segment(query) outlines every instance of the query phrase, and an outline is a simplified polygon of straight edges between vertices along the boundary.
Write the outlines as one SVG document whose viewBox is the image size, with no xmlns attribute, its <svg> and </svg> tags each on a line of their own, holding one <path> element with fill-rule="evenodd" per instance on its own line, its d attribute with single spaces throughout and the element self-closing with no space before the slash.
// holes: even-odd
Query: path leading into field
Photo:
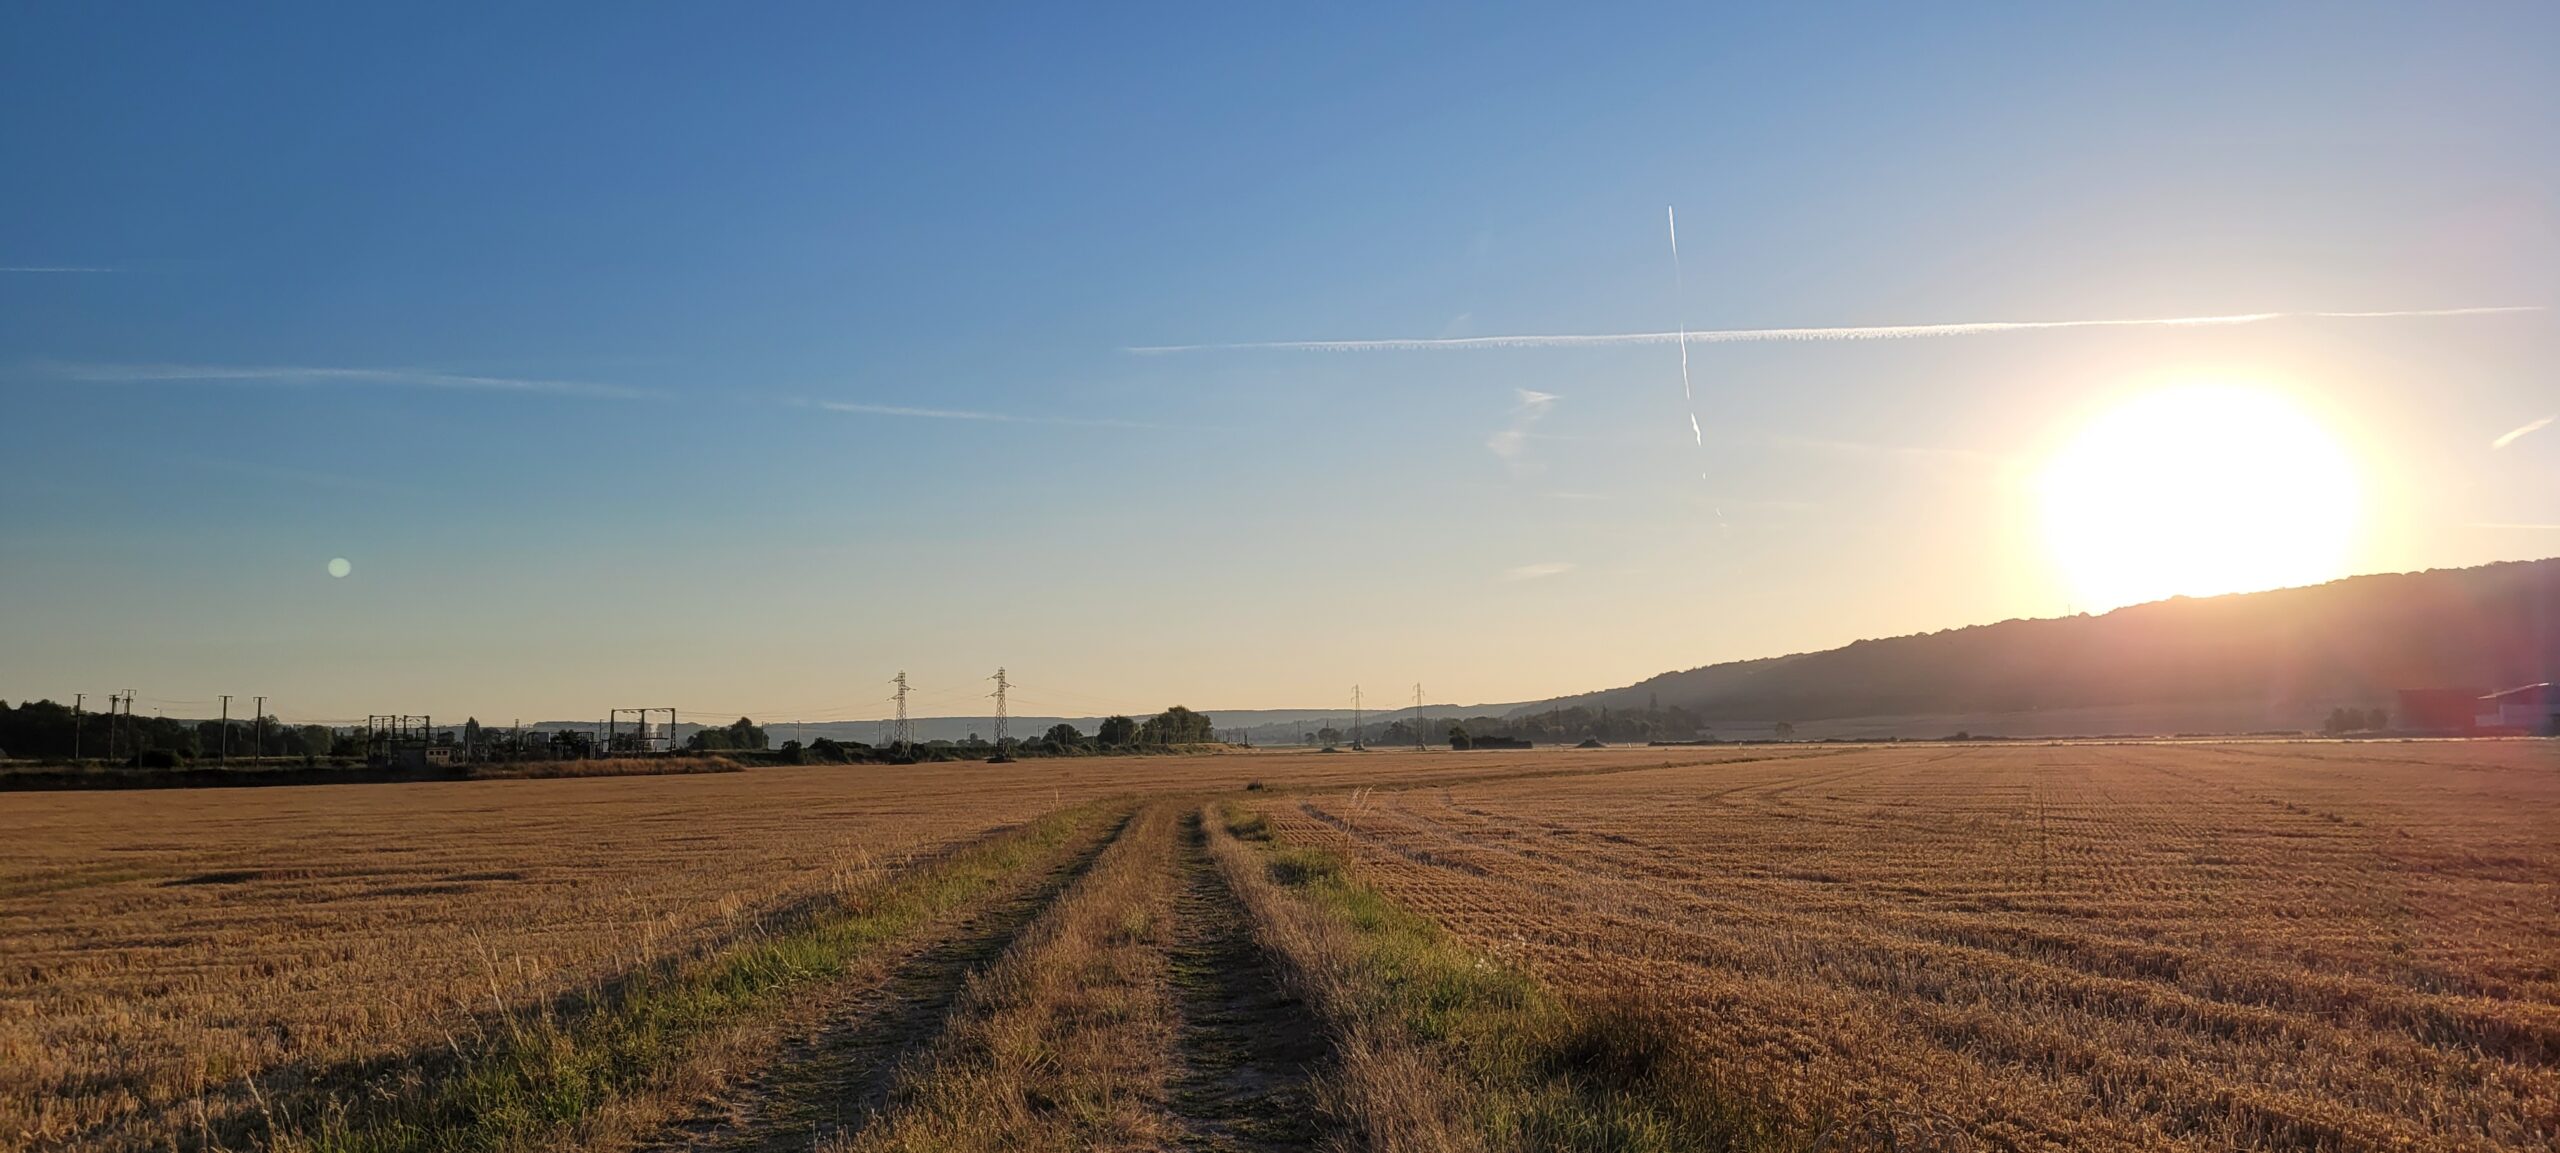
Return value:
<svg viewBox="0 0 2560 1153">
<path fill-rule="evenodd" d="M 1206 853 L 1202 813 L 1195 803 L 1157 802 L 1056 855 L 995 893 L 917 933 L 873 964 L 798 995 L 784 1043 L 732 1076 L 689 1117 L 641 1145 L 654 1153 L 703 1150 L 748 1153 L 810 1150 L 1145 1146 L 1242 1153 L 1312 1148 L 1327 1136 L 1311 1083 L 1330 1058 L 1324 1029 L 1255 939 L 1253 924 Z"/>
<path fill-rule="evenodd" d="M 1321 1136 L 1308 1076 L 1325 1062 L 1329 1048 L 1310 1007 L 1287 991 L 1271 959 L 1255 941 L 1252 922 L 1207 856 L 1201 814 L 1193 813 L 1184 827 L 1183 882 L 1173 956 L 1174 979 L 1183 999 L 1182 1074 L 1174 1083 L 1173 1102 L 1189 1123 L 1187 1146 L 1198 1150 L 1253 1151 L 1307 1148 Z"/>
<path fill-rule="evenodd" d="M 797 998 L 787 1041 L 779 1051 L 645 1148 L 661 1153 L 677 1150 L 766 1151 L 805 1150 L 818 1143 L 858 1135 L 886 1102 L 895 1073 L 937 1034 L 970 977 L 998 958 L 1030 922 L 1091 866 L 1108 839 L 1097 837 L 1078 843 L 988 898 L 958 911 L 894 948 L 875 963 Z"/>
</svg>

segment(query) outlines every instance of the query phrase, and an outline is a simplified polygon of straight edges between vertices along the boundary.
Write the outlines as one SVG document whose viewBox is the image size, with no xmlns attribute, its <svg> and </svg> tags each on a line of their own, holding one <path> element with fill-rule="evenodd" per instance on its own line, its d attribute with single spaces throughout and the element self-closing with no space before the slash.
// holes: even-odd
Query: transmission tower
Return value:
<svg viewBox="0 0 2560 1153">
<path fill-rule="evenodd" d="M 1414 685 L 1415 701 L 1415 734 L 1416 746 L 1418 750 L 1426 747 L 1424 732 L 1425 726 L 1423 712 L 1424 708 L 1422 685 L 1418 682 Z"/>
<path fill-rule="evenodd" d="M 991 679 L 996 683 L 996 690 L 991 694 L 997 703 L 994 721 L 995 739 L 995 752 L 989 759 L 991 763 L 1009 763 L 1012 759 L 1006 751 L 1006 743 L 1008 735 L 1008 708 L 1007 693 L 1011 686 L 1005 668 L 1000 667 Z"/>
<path fill-rule="evenodd" d="M 891 682 L 897 687 L 893 698 L 896 703 L 896 714 L 893 735 L 894 746 L 908 746 L 912 744 L 912 731 L 907 700 L 909 688 L 906 674 L 902 669 Z"/>
<path fill-rule="evenodd" d="M 991 695 L 997 701 L 994 722 L 995 742 L 999 750 L 1003 748 L 1008 735 L 1008 711 L 1007 693 L 1010 687 L 1006 669 L 1002 667 L 990 678 L 997 686 Z"/>
<path fill-rule="evenodd" d="M 1364 749 L 1363 741 L 1365 718 L 1362 704 L 1361 687 L 1355 684 L 1354 690 L 1355 721 L 1351 748 L 1356 751 Z"/>
</svg>

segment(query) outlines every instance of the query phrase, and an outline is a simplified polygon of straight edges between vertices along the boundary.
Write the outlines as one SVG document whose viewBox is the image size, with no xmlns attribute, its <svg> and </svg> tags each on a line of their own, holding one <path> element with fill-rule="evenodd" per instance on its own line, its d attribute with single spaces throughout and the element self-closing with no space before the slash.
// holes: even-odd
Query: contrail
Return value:
<svg viewBox="0 0 2560 1153">
<path fill-rule="evenodd" d="M 2505 433 L 2492 442 L 2493 449 L 2502 450 L 2519 439 L 2553 424 L 2560 417 L 2546 416 Z"/>
<path fill-rule="evenodd" d="M 1686 349 L 1687 333 L 1685 326 L 1685 282 L 1677 245 L 1676 216 L 1673 206 L 1666 206 L 1666 220 L 1675 270 L 1675 321 L 1678 326 L 1679 359 L 1682 383 L 1694 440 L 1703 449 L 1703 434 L 1697 417 Z"/>
<path fill-rule="evenodd" d="M 1771 328 L 1593 334 L 1532 334 L 1447 338 L 1408 338 L 1274 341 L 1140 346 L 1125 349 L 1138 354 L 1267 350 L 1354 352 L 1498 348 L 1547 348 L 1677 343 L 1685 349 L 1686 343 L 1825 342 L 1968 336 L 2086 328 L 2238 326 L 2290 319 L 2368 319 L 2461 317 L 2544 312 L 2545 306 L 2521 305 L 2407 310 L 2266 312 L 2184 317 L 2092 319 L 2045 321 L 1988 321 L 1929 324 Z"/>
<path fill-rule="evenodd" d="M 609 399 L 640 399 L 658 395 L 650 390 L 589 382 L 473 375 L 404 368 L 393 369 L 287 365 L 233 366 L 175 364 L 40 364 L 37 369 L 62 379 L 99 383 L 231 383 L 306 386 L 333 384 L 382 385 L 426 388 L 548 394 Z"/>
</svg>

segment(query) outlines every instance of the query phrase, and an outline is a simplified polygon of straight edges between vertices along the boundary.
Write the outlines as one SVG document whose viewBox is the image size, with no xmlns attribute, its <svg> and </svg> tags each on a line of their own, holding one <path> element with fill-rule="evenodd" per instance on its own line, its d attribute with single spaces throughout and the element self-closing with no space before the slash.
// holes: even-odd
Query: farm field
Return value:
<svg viewBox="0 0 2560 1153">
<path fill-rule="evenodd" d="M 375 785 L 0 794 L 0 1147 L 153 1146 L 254 1112 L 257 1094 L 347 1064 L 443 1048 L 491 1022 L 600 985 L 657 960 L 714 948 L 811 902 L 859 890 L 954 845 L 1095 797 L 1238 789 L 1250 778 L 1303 787 L 1659 764 L 1665 749 L 1466 756 L 1405 753 L 1106 758 L 905 767 L 809 767 L 708 775 Z"/>
<path fill-rule="evenodd" d="M 2560 750 L 2549 741 L 1725 747 L 1108 758 L 881 768 L 810 767 L 695 776 L 0 795 L 0 1148 L 807 1149 L 2551 1148 L 2560 1130 Z"/>
<path fill-rule="evenodd" d="M 1876 749 L 1820 761 L 1688 767 L 1618 775 L 1318 796 L 1268 808 L 1282 838 L 1335 847 L 1381 890 L 1473 941 L 1586 995 L 1635 997 L 1668 1016 L 1706 1076 L 1801 1127 L 2022 1148 L 2552 1148 L 2560 1139 L 2560 750 L 2547 742 L 1989 746 Z"/>
</svg>

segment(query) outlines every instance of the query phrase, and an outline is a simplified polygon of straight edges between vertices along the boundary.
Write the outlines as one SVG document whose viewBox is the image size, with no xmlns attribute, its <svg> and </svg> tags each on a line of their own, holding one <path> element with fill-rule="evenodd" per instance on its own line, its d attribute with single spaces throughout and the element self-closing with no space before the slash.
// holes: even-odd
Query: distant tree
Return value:
<svg viewBox="0 0 2560 1153">
<path fill-rule="evenodd" d="M 1044 735 L 1044 741 L 1062 748 L 1075 746 L 1082 742 L 1084 736 L 1072 724 L 1062 723 L 1051 726 Z"/>
<path fill-rule="evenodd" d="M 728 729 L 703 728 L 690 735 L 685 746 L 688 751 L 703 752 L 726 750 L 732 747 Z"/>
<path fill-rule="evenodd" d="M 1138 733 L 1138 725 L 1132 718 L 1122 715 L 1115 715 L 1103 719 L 1099 724 L 1096 739 L 1098 744 L 1107 747 L 1124 747 L 1134 743 Z"/>
<path fill-rule="evenodd" d="M 842 744 L 823 736 L 812 741 L 809 747 L 810 758 L 819 762 L 841 764 L 850 760 L 849 750 Z"/>
<path fill-rule="evenodd" d="M 462 738 L 465 748 L 476 753 L 481 750 L 484 743 L 483 727 L 475 718 L 466 718 Z"/>
<path fill-rule="evenodd" d="M 2365 711 L 2365 728 L 2372 730 L 2384 730 L 2389 728 L 2389 719 L 2387 710 L 2378 706 Z"/>
<path fill-rule="evenodd" d="M 779 749 L 782 762 L 788 764 L 802 764 L 807 762 L 808 756 L 798 740 L 786 740 Z"/>
<path fill-rule="evenodd" d="M 1214 730 L 1211 718 L 1180 705 L 1175 705 L 1141 725 L 1140 740 L 1148 744 L 1185 744 L 1205 742 L 1214 739 Z"/>
<path fill-rule="evenodd" d="M 2360 721 L 2360 717 L 2355 720 L 2350 720 L 2346 708 L 2334 708 L 2325 721 L 2323 727 L 2324 733 L 2334 735 L 2344 733 Z"/>
<path fill-rule="evenodd" d="M 1795 732 L 1793 723 L 1781 721 L 1776 723 L 1773 730 L 1775 736 L 1779 739 L 1793 739 Z"/>
<path fill-rule="evenodd" d="M 1471 742 L 1467 729 L 1460 723 L 1452 722 L 1448 728 L 1448 737 L 1453 748 L 1463 749 L 1471 747 Z"/>
<path fill-rule="evenodd" d="M 1330 726 L 1323 726 L 1316 732 L 1315 737 L 1319 743 L 1327 745 L 1338 744 L 1342 739 L 1344 734 L 1337 728 Z"/>
</svg>

